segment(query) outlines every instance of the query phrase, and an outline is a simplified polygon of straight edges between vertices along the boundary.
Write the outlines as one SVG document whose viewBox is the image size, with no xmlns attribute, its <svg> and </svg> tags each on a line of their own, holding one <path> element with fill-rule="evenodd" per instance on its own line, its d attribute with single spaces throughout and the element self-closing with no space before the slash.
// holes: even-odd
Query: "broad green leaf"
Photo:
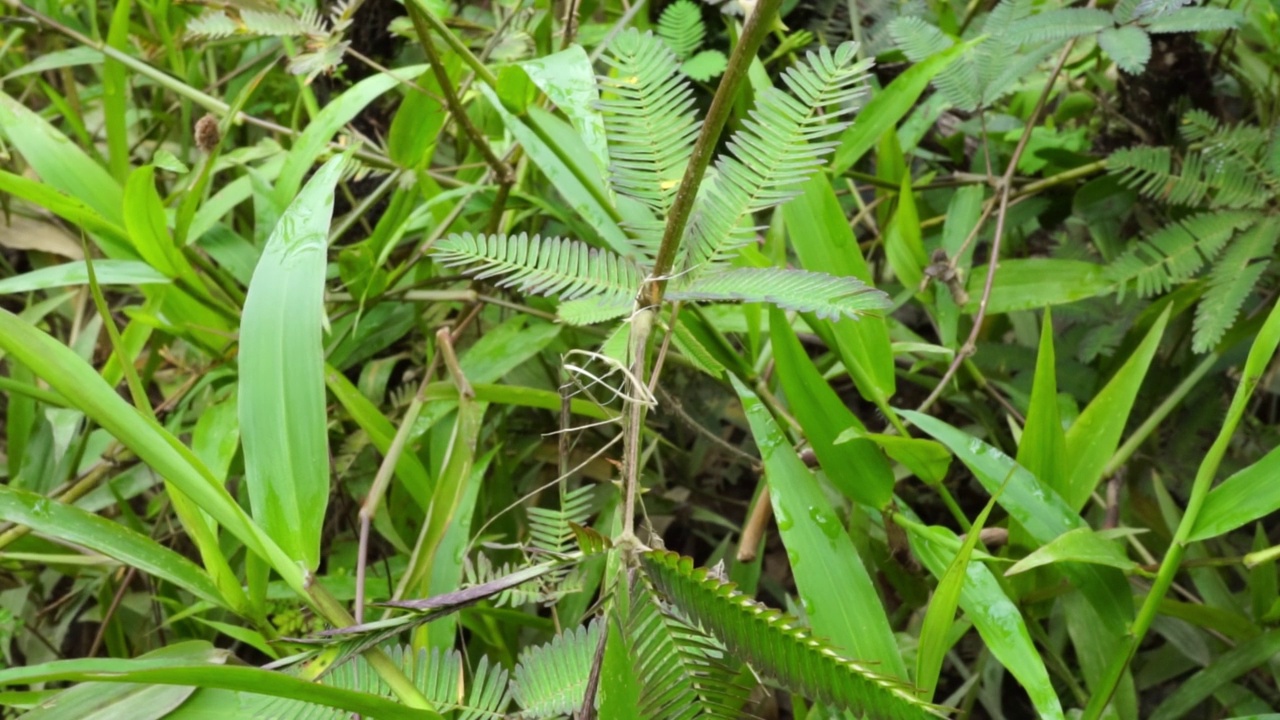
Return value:
<svg viewBox="0 0 1280 720">
<path fill-rule="evenodd" d="M 6 278 L 0 281 L 0 294 L 13 294 L 88 284 L 88 272 L 85 262 L 81 260 L 53 265 Z M 146 263 L 133 260 L 116 260 L 104 259 L 93 262 L 97 282 L 101 285 L 125 285 L 130 286 L 168 284 L 171 280 Z"/>
<path fill-rule="evenodd" d="M 619 720 L 646 720 L 640 716 L 641 679 L 637 675 L 635 664 L 632 658 L 636 650 L 630 646 L 630 639 L 621 630 L 612 616 L 607 622 L 607 637 L 604 655 L 600 670 L 600 694 L 599 717 L 615 718 Z"/>
<path fill-rule="evenodd" d="M 128 109 L 130 90 L 126 68 L 120 61 L 110 58 L 104 58 L 102 70 L 102 102 L 107 143 L 109 153 L 108 162 L 111 173 L 117 181 L 123 182 L 129 173 L 130 161 L 130 140 L 128 136 L 128 123 L 126 115 Z M 114 50 L 126 52 L 129 44 L 130 16 L 133 0 L 116 0 L 107 36 L 107 45 Z"/>
<path fill-rule="evenodd" d="M 862 424 L 824 379 L 808 357 L 782 311 L 775 308 L 770 312 L 770 329 L 778 376 L 791 410 L 796 417 L 828 478 L 849 498 L 876 508 L 883 508 L 892 500 L 894 479 L 891 469 L 873 443 L 866 440 L 854 439 L 842 442 L 837 435 L 841 428 L 863 429 Z"/>
<path fill-rule="evenodd" d="M 371 442 L 381 455 L 386 456 L 396 432 L 395 426 L 386 418 L 375 404 L 371 402 L 341 373 L 330 366 L 325 367 L 325 381 L 329 390 L 361 429 L 368 435 Z M 395 472 L 410 496 L 423 510 L 427 509 L 433 485 L 431 478 L 416 454 L 405 448 L 398 458 Z"/>
<path fill-rule="evenodd" d="M 428 68 L 424 64 L 395 69 L 394 73 L 379 73 L 362 80 L 336 98 L 332 99 L 296 139 L 286 155 L 285 163 L 278 175 L 272 195 L 272 199 L 277 207 L 283 209 L 298 194 L 304 178 L 337 132 L 354 118 L 371 102 L 402 82 L 411 82 Z"/>
<path fill-rule="evenodd" d="M 607 197 L 600 192 L 593 193 L 570 165 L 564 149 L 551 146 L 521 118 L 513 114 L 505 108 L 496 93 L 485 85 L 481 85 L 479 89 L 502 119 L 509 132 L 518 140 L 530 159 L 551 182 L 569 205 L 597 232 L 608 247 L 626 257 L 633 258 L 638 257 L 638 251 L 619 226 L 611 205 L 607 204 Z"/>
<path fill-rule="evenodd" d="M 782 206 L 782 211 L 789 238 L 804 268 L 840 276 L 853 276 L 870 285 L 871 275 L 830 183 L 825 176 L 817 174 L 805 182 L 802 194 Z M 876 316 L 855 320 L 846 318 L 823 326 L 830 327 L 840 357 L 862 396 L 887 411 L 889 398 L 895 393 L 896 382 L 891 345 L 885 320 Z"/>
<path fill-rule="evenodd" d="M 855 426 L 840 433 L 834 441 L 838 444 L 856 441 L 861 438 L 875 443 L 891 458 L 905 467 L 925 483 L 934 484 L 941 482 L 948 472 L 952 457 L 946 447 L 935 441 L 917 438 L 908 438 L 896 435 L 864 432 Z"/>
<path fill-rule="evenodd" d="M 179 707 L 197 690 L 193 687 L 112 683 L 84 682 L 57 693 L 23 716 L 24 720 L 119 720 L 124 717 L 133 720 L 160 720 Z M 225 662 L 227 653 L 210 647 L 207 643 L 190 641 L 176 643 L 146 654 L 139 659 L 168 661 L 175 665 L 182 665 L 194 662 L 221 664 Z"/>
<path fill-rule="evenodd" d="M 520 66 L 533 82 L 570 121 L 596 165 L 599 177 L 609 177 L 609 156 L 603 119 L 596 107 L 599 100 L 595 71 L 585 50 L 580 45 L 573 45 L 557 53 L 521 62 Z"/>
<path fill-rule="evenodd" d="M 321 534 L 330 490 L 322 328 L 327 236 L 333 209 L 334 190 L 342 170 L 343 157 L 331 159 L 316 174 L 282 216 L 266 246 L 249 287 L 240 328 L 240 413 L 248 494 L 254 518 L 272 539 L 294 559 L 313 571 L 319 565 Z"/>
<path fill-rule="evenodd" d="M 864 661 L 880 663 L 879 672 L 906 680 L 907 672 L 880 597 L 849 536 L 810 470 L 799 458 L 763 403 L 734 376 L 729 376 L 742 402 L 764 464 L 774 514 L 806 614 L 815 633 L 831 640 L 835 646 Z"/>
<path fill-rule="evenodd" d="M 453 426 L 437 428 L 444 431 L 438 436 L 446 439 L 445 447 L 436 456 L 442 458 L 427 515 L 412 561 L 401 581 L 401 587 L 406 588 L 410 595 L 425 595 L 429 593 L 432 568 L 437 554 L 454 524 L 465 522 L 458 515 L 469 493 L 469 489 L 483 478 L 473 475 L 481 423 L 488 404 L 471 398 L 461 398 L 458 403 Z M 426 628 L 419 628 L 417 644 L 424 645 Z"/>
<path fill-rule="evenodd" d="M 108 257 L 120 259 L 132 259 L 137 257 L 120 222 L 109 221 L 86 203 L 46 184 L 0 170 L 0 190 L 32 203 L 47 210 L 89 233 L 97 239 Z"/>
<path fill-rule="evenodd" d="M 427 581 L 426 596 L 439 596 L 459 590 L 462 583 L 473 521 L 476 515 L 475 507 L 491 462 L 497 453 L 496 448 L 473 462 L 468 470 L 469 476 L 465 480 L 450 521 L 440 541 L 431 566 L 431 576 Z M 443 651 L 453 648 L 457 638 L 459 618 L 455 613 L 428 623 L 425 629 L 430 640 L 429 646 Z"/>
<path fill-rule="evenodd" d="M 903 173 L 896 212 L 884 232 L 885 253 L 888 261 L 899 281 L 909 290 L 915 291 L 921 284 L 924 266 L 928 263 L 922 240 L 918 214 L 913 194 L 910 173 Z"/>
<path fill-rule="evenodd" d="M 73 142 L 38 115 L 7 94 L 0 92 L 0 133 L 4 134 L 44 183 L 85 203 L 106 221 L 118 226 L 122 225 L 123 189 L 117 181 Z"/>
<path fill-rule="evenodd" d="M 433 72 L 426 72 L 419 77 L 417 83 L 425 91 L 407 93 L 391 122 L 387 137 L 387 155 L 400 166 L 412 169 L 422 167 L 431 161 L 441 129 L 448 115 Z M 450 68 L 450 76 L 455 78 L 457 73 Z M 451 58 L 445 61 L 446 68 L 450 65 Z"/>
<path fill-rule="evenodd" d="M 1073 529 L 1088 527 L 1082 518 L 1055 492 L 1001 451 L 938 419 L 913 411 L 902 411 L 903 417 L 945 445 L 973 472 L 976 479 L 992 494 L 1000 490 L 999 503 L 1029 534 L 1034 540 L 1042 545 Z M 1062 571 L 1085 596 L 1098 615 L 1102 630 L 1117 641 L 1124 636 L 1126 626 L 1133 613 L 1132 595 L 1123 575 L 1111 568 L 1071 564 L 1063 566 Z"/>
<path fill-rule="evenodd" d="M 1083 261 L 1045 258 L 1000 260 L 987 310 L 991 315 L 1024 310 L 1041 309 L 1048 306 L 1067 304 L 1080 300 L 1109 294 L 1115 290 L 1115 285 L 1104 277 L 1104 266 Z M 989 265 L 972 270 L 967 287 L 970 302 L 964 307 L 967 312 L 976 312 L 987 277 Z"/>
<path fill-rule="evenodd" d="M 911 111 L 931 80 L 975 44 L 971 42 L 958 44 L 909 68 L 885 88 L 877 93 L 858 113 L 852 126 L 841 135 L 839 147 L 836 151 L 831 164 L 831 171 L 834 176 L 839 176 L 854 165 L 867 151 L 874 147 L 884 133 L 892 130 L 897 123 Z"/>
<path fill-rule="evenodd" d="M 1103 469 L 1118 446 L 1135 399 L 1158 347 L 1170 314 L 1167 308 L 1131 356 L 1081 413 L 1066 434 L 1066 483 L 1063 497 L 1073 510 L 1079 511 L 1102 478 Z"/>
<path fill-rule="evenodd" d="M 1090 528 L 1077 528 L 1063 534 L 1029 554 L 1007 570 L 1005 574 L 1011 576 L 1041 566 L 1059 562 L 1076 562 L 1112 566 L 1127 572 L 1134 570 L 1137 565 L 1113 542 L 1113 538 L 1138 532 L 1132 529 L 1124 529 L 1120 532 L 1112 531 L 1095 531 Z"/>
<path fill-rule="evenodd" d="M 164 205 L 155 187 L 153 166 L 147 165 L 136 169 L 130 174 L 125 186 L 124 204 L 124 217 L 125 227 L 139 255 L 154 268 L 170 278 L 194 279 L 194 273 L 176 246 L 166 224 Z"/>
<path fill-rule="evenodd" d="M 954 623 L 956 611 L 969 570 L 970 560 L 995 501 L 993 496 L 972 524 L 958 552 L 939 577 L 939 582 L 928 605 L 920 630 L 915 678 L 915 682 L 925 699 L 932 699 L 946 652 L 949 648 L 947 638 Z"/>
<path fill-rule="evenodd" d="M 35 532 L 63 541 L 81 545 L 163 580 L 173 583 L 201 599 L 222 607 L 226 604 L 209 576 L 191 561 L 151 539 L 109 520 L 37 494 L 0 485 L 0 515 L 4 520 L 26 526 Z"/>
<path fill-rule="evenodd" d="M 103 62 L 103 55 L 101 51 L 87 46 L 76 46 L 64 50 L 42 53 L 38 56 L 30 58 L 19 67 L 1 78 L 6 81 L 16 77 L 44 72 L 69 67 L 76 67 L 86 65 L 97 65 Z"/>
<path fill-rule="evenodd" d="M 1280 474 L 1280 447 L 1268 453 L 1256 462 L 1236 473 L 1211 490 L 1207 495 L 1188 538 L 1189 542 L 1200 541 L 1223 534 L 1270 514 L 1280 508 L 1280 482 L 1276 482 Z"/>
<path fill-rule="evenodd" d="M 1018 681 L 1027 692 L 1042 719 L 1059 720 L 1065 716 L 1046 669 L 1040 652 L 1031 638 L 1019 608 L 1005 594 L 998 580 L 984 564 L 969 562 L 965 568 L 958 604 L 977 629 L 987 649 Z M 916 529 L 913 523 L 909 536 L 914 553 L 935 577 L 945 578 L 948 571 L 948 558 L 958 558 L 944 541 L 956 542 L 954 534 L 946 528 L 936 527 Z M 976 525 L 971 537 L 978 533 Z"/>
<path fill-rule="evenodd" d="M 1066 439 L 1059 412 L 1056 372 L 1056 358 L 1053 337 L 1054 330 L 1051 311 L 1046 309 L 1043 319 L 1030 402 L 1023 431 L 1018 446 L 1017 463 L 1027 469 L 1045 485 L 1061 495 L 1067 493 L 1066 474 Z"/>
</svg>

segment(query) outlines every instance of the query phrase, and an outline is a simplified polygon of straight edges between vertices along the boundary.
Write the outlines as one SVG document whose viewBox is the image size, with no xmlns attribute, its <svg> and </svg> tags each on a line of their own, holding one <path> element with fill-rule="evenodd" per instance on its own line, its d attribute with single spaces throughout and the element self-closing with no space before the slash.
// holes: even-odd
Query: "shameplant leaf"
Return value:
<svg viewBox="0 0 1280 720">
<path fill-rule="evenodd" d="M 798 620 L 748 598 L 731 583 L 723 583 L 711 576 L 706 568 L 695 569 L 692 560 L 667 551 L 647 551 L 640 556 L 641 566 L 649 579 L 683 613 L 709 631 L 733 653 L 751 664 L 756 671 L 777 681 L 782 687 L 832 706 L 886 720 L 944 717 L 938 707 L 917 698 L 913 689 L 898 680 L 875 673 L 863 664 L 843 657 L 822 640 L 816 638 L 801 628 Z"/>
<path fill-rule="evenodd" d="M 816 272 L 774 268 L 740 268 L 701 276 L 688 284 L 668 291 L 667 298 L 674 300 L 708 300 L 758 302 L 769 302 L 786 309 L 814 313 L 821 318 L 832 319 L 843 317 L 857 318 L 870 312 L 887 308 L 890 304 L 885 294 L 852 277 L 838 277 Z"/>
<path fill-rule="evenodd" d="M 439 241 L 433 249 L 434 257 L 445 266 L 469 266 L 477 279 L 498 278 L 497 285 L 546 296 L 558 296 L 565 300 L 587 297 L 599 299 L 602 304 L 612 305 L 631 300 L 638 291 L 643 279 L 640 268 L 612 252 L 598 250 L 578 241 L 527 235 L 507 236 L 464 233 L 452 235 Z"/>
</svg>

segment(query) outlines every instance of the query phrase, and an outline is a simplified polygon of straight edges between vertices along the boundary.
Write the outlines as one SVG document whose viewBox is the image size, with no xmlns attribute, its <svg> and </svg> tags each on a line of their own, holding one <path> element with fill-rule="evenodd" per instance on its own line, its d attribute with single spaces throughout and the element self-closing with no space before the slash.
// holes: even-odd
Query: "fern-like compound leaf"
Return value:
<svg viewBox="0 0 1280 720">
<path fill-rule="evenodd" d="M 1231 245 L 1216 264 L 1209 277 L 1208 287 L 1198 307 L 1193 327 L 1193 351 L 1205 352 L 1214 348 L 1235 322 L 1241 306 L 1271 261 L 1271 257 L 1280 236 L 1280 217 L 1268 216 L 1243 233 Z"/>
<path fill-rule="evenodd" d="M 1115 28 L 1107 28 L 1098 34 L 1098 44 L 1123 72 L 1137 74 L 1143 70 L 1150 59 L 1152 51 L 1150 37 L 1140 28 L 1131 25 Z"/>
<path fill-rule="evenodd" d="M 896 679 L 878 674 L 863 664 L 843 657 L 828 644 L 805 631 L 796 619 L 756 602 L 736 590 L 736 586 L 710 577 L 706 569 L 695 569 L 692 560 L 667 551 L 648 551 L 640 556 L 642 568 L 655 587 L 689 618 L 714 636 L 735 656 L 749 663 L 756 672 L 773 679 L 784 688 L 825 704 L 882 720 L 917 720 L 942 715 L 937 707 L 918 698 L 913 689 Z"/>
<path fill-rule="evenodd" d="M 681 73 L 678 58 L 653 34 L 630 29 L 614 39 L 605 58 L 614 71 L 611 76 L 599 78 L 602 99 L 600 103 L 610 150 L 612 186 L 621 194 L 637 199 L 652 209 L 659 218 L 665 218 L 679 185 L 694 142 L 701 126 L 694 113 L 691 87 Z M 656 252 L 656 240 L 660 233 L 642 232 L 639 241 Z"/>
<path fill-rule="evenodd" d="M 564 632 L 545 645 L 529 647 L 522 651 L 512 678 L 512 693 L 521 710 L 519 717 L 532 719 L 561 717 L 574 714 L 582 705 L 592 664 L 603 629 L 598 621 L 593 621 L 588 625 Z"/>
<path fill-rule="evenodd" d="M 292 37 L 304 35 L 326 35 L 327 31 L 324 21 L 314 7 L 308 7 L 296 16 L 284 12 L 258 11 L 246 9 L 240 11 L 240 16 L 248 33 L 261 36 Z"/>
<path fill-rule="evenodd" d="M 641 680 L 640 716 L 649 720 L 735 720 L 740 717 L 750 689 L 737 682 L 739 661 L 734 658 L 711 636 L 679 617 L 669 608 L 665 607 L 652 584 L 645 576 L 639 576 L 633 581 L 630 611 L 626 624 L 636 675 Z"/>
<path fill-rule="evenodd" d="M 561 302 L 557 309 L 557 316 L 564 323 L 579 326 L 592 325 L 620 318 L 632 312 L 635 304 L 632 299 L 619 296 L 590 296 L 583 298 Z"/>
<path fill-rule="evenodd" d="M 1112 15 L 1106 11 L 1089 8 L 1062 8 L 1035 14 L 1013 23 L 1009 29 L 1009 40 L 1018 43 L 1041 43 L 1068 39 L 1092 34 L 1113 26 Z"/>
<path fill-rule="evenodd" d="M 1147 32 L 1159 34 L 1167 33 L 1194 32 L 1235 29 L 1243 23 L 1244 16 L 1237 11 L 1225 8 L 1207 7 L 1190 7 L 1180 9 L 1175 12 L 1157 17 L 1144 23 Z"/>
<path fill-rule="evenodd" d="M 722 74 L 727 67 L 727 58 L 721 51 L 712 49 L 699 52 L 690 57 L 681 64 L 680 71 L 695 81 L 706 82 Z"/>
<path fill-rule="evenodd" d="M 1117 151 L 1108 158 L 1109 169 L 1118 175 L 1122 185 L 1136 190 L 1144 196 L 1178 205 L 1205 205 L 1218 208 L 1256 208 L 1265 205 L 1273 196 L 1269 193 L 1266 180 L 1244 161 L 1231 157 L 1216 157 L 1207 161 L 1201 153 L 1191 152 L 1182 160 L 1181 167 L 1175 169 L 1172 151 L 1166 147 L 1134 147 Z"/>
<path fill-rule="evenodd" d="M 222 11 L 206 11 L 199 16 L 189 21 L 186 27 L 186 37 L 192 39 L 217 39 L 227 37 L 240 32 L 242 26 L 237 21 Z"/>
<path fill-rule="evenodd" d="M 781 204 L 797 194 L 802 183 L 817 169 L 837 144 L 829 139 L 849 124 L 846 120 L 830 120 L 850 111 L 866 92 L 865 80 L 870 61 L 857 61 L 855 43 L 844 43 L 834 53 L 824 47 L 807 55 L 806 62 L 789 69 L 781 78 L 792 94 L 770 87 L 759 94 L 756 106 L 728 144 L 730 154 L 717 159 L 716 174 L 705 183 L 687 232 L 693 240 L 685 268 L 697 268 L 727 259 L 728 255 L 754 238 L 754 230 L 739 225 L 754 213 Z M 824 107 L 833 109 L 829 115 L 818 114 Z"/>
<path fill-rule="evenodd" d="M 658 27 L 658 35 L 681 61 L 687 59 L 702 45 L 706 32 L 699 6 L 690 0 L 677 0 L 666 8 L 660 17 Z"/>
<path fill-rule="evenodd" d="M 575 536 L 571 524 L 583 525 L 592 514 L 595 485 L 584 485 L 562 495 L 559 509 L 536 507 L 529 507 L 526 511 L 529 523 L 530 544 L 541 552 L 555 556 L 564 556 L 575 548 Z"/>
<path fill-rule="evenodd" d="M 460 684 L 466 676 L 460 652 L 422 649 L 415 653 L 408 645 L 383 648 L 391 660 L 441 713 L 456 712 L 458 720 L 501 720 L 510 701 L 509 677 L 506 670 L 482 657 L 465 689 Z M 242 694 L 238 711 L 245 717 L 282 719 L 331 720 L 346 720 L 352 716 L 350 712 L 298 700 Z M 337 667 L 318 681 L 323 685 L 391 698 L 393 694 L 389 686 L 362 656 Z"/>
<path fill-rule="evenodd" d="M 888 29 L 895 43 L 912 62 L 921 62 L 933 55 L 953 47 L 954 41 L 935 26 L 918 16 L 900 16 L 889 23 Z"/>
<path fill-rule="evenodd" d="M 1133 282 L 1137 293 L 1141 298 L 1168 291 L 1172 286 L 1190 279 L 1207 263 L 1213 261 L 1232 237 L 1240 230 L 1254 223 L 1259 217 L 1257 213 L 1246 211 L 1227 211 L 1202 213 L 1164 226 L 1146 240 L 1137 242 L 1107 268 L 1107 278 L 1117 283 L 1121 300 L 1129 283 Z"/>
<path fill-rule="evenodd" d="M 596 249 L 578 241 L 556 238 L 529 237 L 523 233 L 511 236 L 463 233 L 451 235 L 439 241 L 432 250 L 434 258 L 446 266 L 467 268 L 478 279 L 496 279 L 498 285 L 545 296 L 558 296 L 564 299 L 596 297 L 617 301 L 633 299 L 644 277 L 638 267 L 614 253 Z"/>
<path fill-rule="evenodd" d="M 785 309 L 814 313 L 822 318 L 835 319 L 842 317 L 856 318 L 890 306 L 888 298 L 883 292 L 870 287 L 853 277 L 840 277 L 800 270 L 775 268 L 739 268 L 699 275 L 691 282 L 671 288 L 666 296 L 673 300 L 769 302 Z"/>
</svg>

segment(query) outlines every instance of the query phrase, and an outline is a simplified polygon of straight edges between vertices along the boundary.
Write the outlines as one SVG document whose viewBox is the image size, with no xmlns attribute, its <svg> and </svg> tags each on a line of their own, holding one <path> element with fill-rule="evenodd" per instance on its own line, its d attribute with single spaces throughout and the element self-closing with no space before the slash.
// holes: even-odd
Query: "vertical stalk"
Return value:
<svg viewBox="0 0 1280 720">
<path fill-rule="evenodd" d="M 1182 559 L 1199 515 L 1221 462 L 1250 399 L 1280 344 L 1280 305 L 1275 305 L 1260 330 L 1245 362 L 1243 374 L 1218 434 L 1201 463 L 1194 479 L 1187 505 L 1168 550 L 1162 561 L 1155 580 L 1132 624 L 1122 652 L 1114 656 L 1105 676 L 1084 710 L 1083 720 L 1098 720 L 1110 701 L 1120 680 L 1159 611 L 1159 607 L 1180 569 Z"/>
<path fill-rule="evenodd" d="M 746 21 L 738 43 L 735 47 L 694 146 L 687 168 L 669 212 L 653 269 L 637 302 L 637 309 L 632 318 L 629 345 L 631 352 L 632 389 L 625 414 L 623 475 L 625 491 L 622 541 L 634 542 L 635 503 L 639 481 L 640 441 L 646 406 L 640 399 L 648 396 L 648 347 L 656 313 L 661 306 L 667 276 L 671 270 L 701 182 L 732 109 L 738 91 L 783 0 L 761 0 Z"/>
</svg>

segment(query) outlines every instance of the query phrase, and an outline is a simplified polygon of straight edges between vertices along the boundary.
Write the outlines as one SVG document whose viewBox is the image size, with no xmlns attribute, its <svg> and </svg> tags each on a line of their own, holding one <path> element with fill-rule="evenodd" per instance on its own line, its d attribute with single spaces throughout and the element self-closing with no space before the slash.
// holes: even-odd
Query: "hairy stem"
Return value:
<svg viewBox="0 0 1280 720">
<path fill-rule="evenodd" d="M 631 365 L 633 386 L 625 414 L 623 461 L 624 500 L 623 540 L 633 541 L 636 500 L 639 485 L 640 443 L 646 407 L 640 399 L 648 396 L 648 367 L 647 350 L 656 313 L 661 306 L 667 275 L 672 266 L 700 184 L 731 110 L 739 88 L 780 5 L 782 0 L 761 0 L 745 23 L 740 39 L 732 54 L 693 149 L 685 173 L 670 210 L 653 269 L 638 300 L 630 331 Z"/>
</svg>

